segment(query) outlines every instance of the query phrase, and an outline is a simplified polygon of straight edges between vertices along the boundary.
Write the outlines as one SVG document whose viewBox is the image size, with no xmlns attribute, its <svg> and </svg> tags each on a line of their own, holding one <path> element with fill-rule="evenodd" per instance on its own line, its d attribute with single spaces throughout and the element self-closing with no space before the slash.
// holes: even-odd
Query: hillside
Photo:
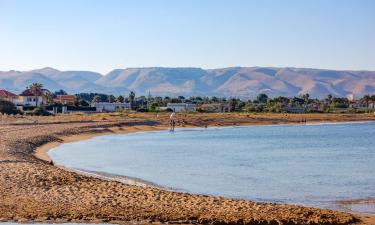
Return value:
<svg viewBox="0 0 375 225">
<path fill-rule="evenodd" d="M 47 88 L 53 91 L 63 89 L 70 93 L 89 92 L 97 92 L 126 95 L 130 90 L 135 91 L 137 95 L 145 95 L 150 91 L 152 95 L 170 95 L 175 96 L 179 95 L 192 96 L 196 95 L 205 96 L 218 96 L 252 98 L 261 93 L 265 93 L 271 96 L 296 96 L 307 92 L 313 97 L 321 98 L 329 94 L 336 96 L 345 96 L 352 94 L 356 97 L 375 93 L 375 71 L 343 71 L 316 69 L 296 68 L 246 67 L 236 67 L 206 70 L 198 68 L 166 68 L 154 67 L 152 68 L 139 68 L 117 69 L 105 75 L 88 71 L 61 71 L 51 68 L 46 68 L 29 71 L 14 71 L 0 72 L 0 87 L 16 92 L 21 92 L 25 87 L 34 82 L 42 83 Z"/>
</svg>

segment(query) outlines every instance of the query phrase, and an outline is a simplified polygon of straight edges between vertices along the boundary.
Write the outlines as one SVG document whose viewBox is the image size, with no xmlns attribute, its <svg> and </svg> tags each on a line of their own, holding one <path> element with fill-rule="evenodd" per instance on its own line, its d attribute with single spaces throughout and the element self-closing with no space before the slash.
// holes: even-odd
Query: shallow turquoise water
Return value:
<svg viewBox="0 0 375 225">
<path fill-rule="evenodd" d="M 55 163 L 71 168 L 105 172 L 139 178 L 167 187 L 182 191 L 265 201 L 301 204 L 311 206 L 334 208 L 335 202 L 341 200 L 375 197 L 375 122 L 360 123 L 305 125 L 280 125 L 177 130 L 174 134 L 167 131 L 143 132 L 120 135 L 102 136 L 78 142 L 63 144 L 51 150 L 49 154 Z"/>
</svg>

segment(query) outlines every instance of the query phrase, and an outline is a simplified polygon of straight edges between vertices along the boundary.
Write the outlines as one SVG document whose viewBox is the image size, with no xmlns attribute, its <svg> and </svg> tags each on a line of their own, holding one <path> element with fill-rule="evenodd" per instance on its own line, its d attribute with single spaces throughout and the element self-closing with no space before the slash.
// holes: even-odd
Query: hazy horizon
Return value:
<svg viewBox="0 0 375 225">
<path fill-rule="evenodd" d="M 50 67 L 62 70 L 80 70 L 95 71 L 105 74 L 116 68 L 173 67 L 192 67 L 208 69 L 242 66 L 312 68 L 336 70 L 375 70 L 375 16 L 373 12 L 375 1 L 367 0 L 297 1 L 293 0 L 273 1 L 191 1 L 121 1 L 115 0 L 105 1 L 69 0 L 63 1 L 27 0 L 0 0 L 0 24 L 2 31 L 0 38 L 0 71 L 17 70 L 25 71 L 39 68 Z"/>
</svg>

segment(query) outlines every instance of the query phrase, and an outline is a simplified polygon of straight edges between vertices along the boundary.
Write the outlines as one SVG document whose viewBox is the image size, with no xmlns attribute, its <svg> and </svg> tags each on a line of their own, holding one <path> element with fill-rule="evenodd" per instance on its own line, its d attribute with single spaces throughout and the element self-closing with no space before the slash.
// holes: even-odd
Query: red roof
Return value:
<svg viewBox="0 0 375 225">
<path fill-rule="evenodd" d="M 3 89 L 0 89 L 0 97 L 6 97 L 7 98 L 12 97 L 16 97 L 17 95 Z"/>
<path fill-rule="evenodd" d="M 57 95 L 57 97 L 55 99 L 59 101 L 72 101 L 74 102 L 76 98 L 76 96 L 72 95 Z"/>
<path fill-rule="evenodd" d="M 31 90 L 32 89 L 27 89 L 21 93 L 20 96 L 35 96 L 34 92 L 33 94 Z M 38 95 L 36 96 L 41 96 L 42 94 L 42 92 L 40 92 L 36 94 Z"/>
</svg>

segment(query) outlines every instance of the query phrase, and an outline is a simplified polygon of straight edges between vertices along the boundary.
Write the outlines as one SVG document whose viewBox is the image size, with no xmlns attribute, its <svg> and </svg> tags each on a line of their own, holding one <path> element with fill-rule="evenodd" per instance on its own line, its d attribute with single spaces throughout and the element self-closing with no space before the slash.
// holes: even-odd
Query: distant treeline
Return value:
<svg viewBox="0 0 375 225">
<path fill-rule="evenodd" d="M 114 96 L 101 93 L 83 93 L 75 94 L 76 98 L 73 106 L 78 107 L 90 107 L 90 103 L 95 102 L 111 102 L 130 103 L 131 109 L 141 111 L 150 111 L 152 112 L 159 111 L 163 108 L 167 107 L 168 103 L 185 103 L 196 104 L 197 111 L 202 112 L 206 112 L 207 106 L 216 104 L 224 105 L 229 108 L 231 112 L 274 112 L 278 113 L 285 112 L 314 112 L 318 113 L 339 112 L 347 113 L 375 112 L 375 95 L 366 95 L 358 100 L 351 100 L 347 98 L 340 97 L 336 97 L 329 95 L 322 99 L 310 98 L 309 94 L 304 94 L 300 96 L 290 97 L 270 97 L 263 93 L 259 94 L 254 100 L 245 100 L 238 98 L 208 97 L 202 97 L 198 96 L 192 97 L 186 97 L 182 96 L 174 97 L 164 96 L 166 97 L 154 96 L 138 96 L 132 91 L 125 95 Z M 2 100 L 0 102 L 0 113 L 13 114 L 21 113 L 13 103 Z M 49 94 L 48 99 L 48 103 L 41 108 L 57 104 L 51 100 L 58 95 L 68 95 L 63 89 Z M 38 109 L 36 113 L 40 113 L 42 109 Z"/>
<path fill-rule="evenodd" d="M 138 109 L 142 108 L 151 111 L 158 111 L 160 107 L 166 107 L 168 103 L 186 103 L 197 104 L 197 110 L 202 112 L 200 106 L 206 104 L 217 104 L 217 103 L 229 105 L 231 112 L 285 112 L 298 109 L 305 112 L 334 112 L 343 111 L 350 109 L 349 111 L 358 112 L 373 111 L 375 104 L 375 95 L 366 95 L 356 101 L 341 97 L 335 97 L 329 94 L 325 99 L 310 98 L 309 94 L 305 94 L 300 96 L 290 97 L 270 97 L 265 94 L 261 93 L 253 100 L 243 100 L 239 98 L 207 97 L 202 97 L 198 96 L 192 97 L 186 97 L 182 96 L 174 97 L 164 96 L 166 97 L 154 96 L 136 96 L 134 92 L 131 92 L 127 95 L 121 96 L 108 95 L 101 93 L 84 93 L 76 94 L 77 98 L 77 102 L 86 102 L 87 104 L 91 102 L 122 102 L 131 103 L 133 109 Z"/>
</svg>

